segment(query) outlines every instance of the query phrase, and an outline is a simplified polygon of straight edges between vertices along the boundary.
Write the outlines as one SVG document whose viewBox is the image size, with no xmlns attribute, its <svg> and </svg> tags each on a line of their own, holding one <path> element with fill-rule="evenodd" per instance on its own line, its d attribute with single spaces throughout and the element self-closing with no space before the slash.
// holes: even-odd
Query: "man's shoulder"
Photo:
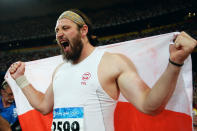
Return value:
<svg viewBox="0 0 197 131">
<path fill-rule="evenodd" d="M 121 71 L 130 69 L 134 70 L 133 69 L 135 70 L 135 67 L 131 59 L 126 56 L 126 55 L 118 53 L 105 52 L 104 57 L 103 55 L 103 60 L 105 64 L 105 65 L 110 66 L 117 67 L 119 71 L 120 70 Z"/>
<path fill-rule="evenodd" d="M 124 64 L 122 63 L 132 62 L 128 57 L 123 54 L 117 53 L 105 52 L 105 53 L 103 57 L 106 61 L 118 64 Z"/>
<path fill-rule="evenodd" d="M 54 76 L 59 69 L 65 62 L 63 62 L 58 65 L 56 67 L 53 72 L 53 76 L 52 74 L 53 78 Z"/>
<path fill-rule="evenodd" d="M 127 57 L 125 56 L 124 55 L 119 53 L 105 52 L 104 54 L 104 58 L 107 59 L 114 61 L 119 60 L 121 60 L 121 57 Z"/>
</svg>

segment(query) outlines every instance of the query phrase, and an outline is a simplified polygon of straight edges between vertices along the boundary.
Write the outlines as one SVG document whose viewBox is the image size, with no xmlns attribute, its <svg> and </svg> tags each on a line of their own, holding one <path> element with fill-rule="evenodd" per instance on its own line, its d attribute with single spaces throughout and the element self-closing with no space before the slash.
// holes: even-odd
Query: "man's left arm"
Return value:
<svg viewBox="0 0 197 131">
<path fill-rule="evenodd" d="M 126 63 L 131 63 L 125 66 L 121 69 L 123 70 L 120 74 L 117 80 L 118 80 L 118 84 L 121 92 L 126 99 L 130 102 L 136 106 L 136 108 L 145 113 L 154 115 L 158 113 L 163 110 L 166 104 L 173 93 L 174 90 L 176 86 L 177 81 L 181 68 L 181 64 L 183 64 L 185 59 L 188 57 L 196 46 L 197 42 L 187 34 L 185 32 L 181 32 L 177 37 L 174 45 L 170 45 L 170 57 L 171 63 L 170 61 L 167 67 L 167 68 L 156 83 L 155 84 L 152 89 L 149 88 L 140 77 L 135 69 L 135 68 L 132 63 L 127 60 L 126 59 Z"/>
</svg>

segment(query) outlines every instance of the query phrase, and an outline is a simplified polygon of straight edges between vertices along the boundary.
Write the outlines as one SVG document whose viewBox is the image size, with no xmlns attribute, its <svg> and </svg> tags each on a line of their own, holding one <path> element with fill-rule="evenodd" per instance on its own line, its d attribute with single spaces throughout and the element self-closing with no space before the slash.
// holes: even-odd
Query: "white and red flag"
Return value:
<svg viewBox="0 0 197 131">
<path fill-rule="evenodd" d="M 176 87 L 176 88 L 166 107 L 164 111 L 158 115 L 152 116 L 147 115 L 140 112 L 136 109 L 121 96 L 117 105 L 115 113 L 115 131 L 192 131 L 192 72 L 191 57 L 189 56 L 186 60 L 183 67 L 182 67 Z M 111 52 L 121 53 L 125 55 L 131 59 L 135 65 L 140 75 L 145 82 L 151 87 L 152 87 L 159 78 L 166 68 L 168 63 L 169 55 L 169 44 L 171 44 L 176 32 L 171 33 L 150 37 L 128 41 L 110 45 L 98 47 L 101 50 L 105 50 Z M 44 116 L 37 111 L 33 108 L 31 106 L 24 95 L 21 90 L 17 85 L 8 72 L 7 72 L 5 77 L 12 89 L 14 93 L 15 100 L 20 123 L 23 131 L 50 131 L 52 122 L 52 112 L 48 115 Z M 63 61 L 61 56 L 56 56 L 52 57 L 28 62 L 25 63 L 26 69 L 25 74 L 30 83 L 38 90 L 44 93 L 48 87 L 52 78 L 52 74 L 56 66 Z"/>
</svg>

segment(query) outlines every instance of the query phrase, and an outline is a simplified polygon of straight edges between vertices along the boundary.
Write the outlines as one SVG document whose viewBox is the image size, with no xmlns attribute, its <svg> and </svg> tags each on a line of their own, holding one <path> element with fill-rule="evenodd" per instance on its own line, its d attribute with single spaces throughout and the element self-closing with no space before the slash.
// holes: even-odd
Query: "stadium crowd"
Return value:
<svg viewBox="0 0 197 131">
<path fill-rule="evenodd" d="M 162 2 L 157 3 L 153 6 L 154 5 L 149 4 L 144 5 L 143 3 L 136 3 L 138 4 L 135 8 L 131 8 L 131 5 L 127 4 L 114 6 L 110 8 L 106 8 L 98 10 L 88 9 L 84 10 L 84 11 L 91 19 L 94 23 L 93 24 L 93 28 L 96 29 L 115 26 L 123 24 L 130 23 L 156 17 L 167 14 L 179 11 L 184 10 L 191 7 L 191 3 L 187 2 L 188 3 L 183 3 L 184 0 L 177 3 L 171 2 L 166 2 L 162 3 Z M 51 36 L 55 34 L 54 32 L 54 28 L 56 21 L 57 15 L 58 17 L 59 12 L 58 12 L 54 14 L 49 14 L 44 16 L 30 17 L 21 18 L 13 20 L 4 21 L 0 21 L 0 29 L 1 27 L 0 36 L 0 43 L 6 41 L 25 39 L 29 38 L 42 37 Z M 148 6 L 149 8 L 146 7 Z"/>
</svg>

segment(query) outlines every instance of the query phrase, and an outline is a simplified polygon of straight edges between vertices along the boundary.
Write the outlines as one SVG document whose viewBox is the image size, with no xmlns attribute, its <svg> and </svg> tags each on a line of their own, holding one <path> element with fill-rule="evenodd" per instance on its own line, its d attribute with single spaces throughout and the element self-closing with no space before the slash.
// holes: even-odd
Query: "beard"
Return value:
<svg viewBox="0 0 197 131">
<path fill-rule="evenodd" d="M 83 48 L 83 44 L 80 38 L 81 38 L 79 34 L 79 33 L 69 42 L 70 50 L 71 51 L 65 52 L 63 47 L 61 45 L 61 55 L 62 53 L 63 60 L 68 61 L 69 61 L 73 62 L 78 60 L 81 54 L 81 52 Z"/>
</svg>

